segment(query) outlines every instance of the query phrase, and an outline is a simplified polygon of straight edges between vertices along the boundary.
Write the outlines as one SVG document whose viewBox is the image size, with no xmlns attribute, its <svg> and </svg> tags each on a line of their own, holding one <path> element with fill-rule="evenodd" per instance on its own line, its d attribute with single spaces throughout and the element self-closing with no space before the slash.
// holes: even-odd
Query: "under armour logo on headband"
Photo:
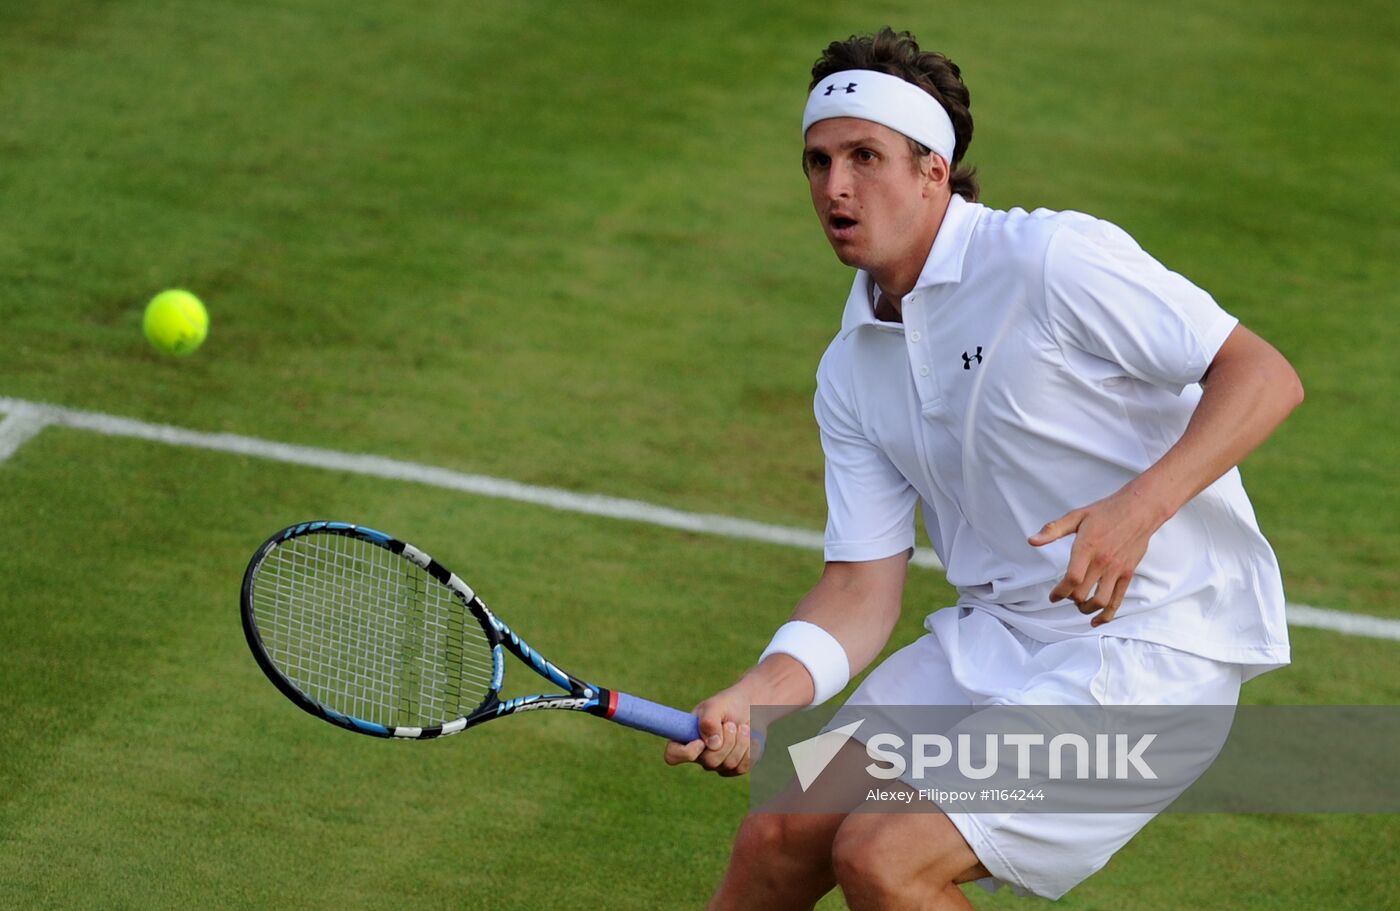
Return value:
<svg viewBox="0 0 1400 911">
<path fill-rule="evenodd" d="M 922 88 L 899 77 L 873 70 L 853 69 L 825 75 L 826 83 L 819 83 L 810 91 L 803 115 L 802 128 L 804 139 L 813 124 L 827 119 L 846 118 L 862 119 L 885 126 L 917 141 L 951 163 L 957 144 L 957 136 L 949 114 L 935 97 Z"/>
</svg>

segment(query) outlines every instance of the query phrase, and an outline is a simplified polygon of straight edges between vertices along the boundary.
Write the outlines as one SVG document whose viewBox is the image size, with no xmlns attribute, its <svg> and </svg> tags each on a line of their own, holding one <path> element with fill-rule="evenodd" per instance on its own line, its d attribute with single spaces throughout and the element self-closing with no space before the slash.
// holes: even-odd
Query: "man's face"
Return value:
<svg viewBox="0 0 1400 911">
<path fill-rule="evenodd" d="M 876 273 L 886 272 L 915 257 L 926 255 L 931 238 L 925 236 L 932 225 L 933 193 L 937 186 L 927 166 L 919 168 L 907 139 L 900 133 L 876 123 L 856 118 L 835 118 L 817 122 L 807 132 L 803 158 L 813 204 L 829 241 L 842 263 Z"/>
</svg>

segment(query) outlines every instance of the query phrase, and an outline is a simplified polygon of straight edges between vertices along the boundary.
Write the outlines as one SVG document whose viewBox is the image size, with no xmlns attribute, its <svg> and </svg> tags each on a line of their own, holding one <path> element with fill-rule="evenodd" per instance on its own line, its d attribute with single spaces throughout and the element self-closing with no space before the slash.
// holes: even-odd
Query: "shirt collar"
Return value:
<svg viewBox="0 0 1400 911">
<path fill-rule="evenodd" d="M 944 284 L 956 284 L 962 280 L 964 257 L 984 207 L 979 204 L 968 202 L 955 193 L 951 198 L 928 257 L 913 290 Z M 871 277 L 865 270 L 858 270 L 843 315 L 841 336 L 845 337 L 857 328 L 867 325 L 895 328 L 897 324 L 883 323 L 875 319 L 871 299 Z"/>
</svg>

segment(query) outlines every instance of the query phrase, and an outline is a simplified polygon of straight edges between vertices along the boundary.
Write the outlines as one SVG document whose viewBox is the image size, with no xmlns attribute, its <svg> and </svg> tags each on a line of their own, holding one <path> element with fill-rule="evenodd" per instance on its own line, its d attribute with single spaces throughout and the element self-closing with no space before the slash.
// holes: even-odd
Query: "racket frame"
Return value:
<svg viewBox="0 0 1400 911">
<path fill-rule="evenodd" d="M 455 734 L 495 718 L 536 710 L 567 710 L 583 712 L 635 726 L 623 718 L 614 719 L 620 700 L 646 702 L 593 684 L 576 677 L 553 664 L 496 617 L 469 585 L 440 563 L 413 545 L 371 528 L 349 523 L 321 520 L 290 525 L 269 537 L 258 549 L 245 571 L 240 598 L 244 636 L 261 670 L 283 695 L 309 714 L 350 731 L 376 737 L 425 740 Z M 276 664 L 267 652 L 256 624 L 253 587 L 260 568 L 274 548 L 296 538 L 315 534 L 334 534 L 358 539 L 382 548 L 420 567 L 461 601 L 485 633 L 492 655 L 492 677 L 487 697 L 474 712 L 430 727 L 388 726 L 340 712 L 305 694 Z M 509 652 L 540 675 L 565 691 L 501 699 L 499 693 L 504 677 L 504 650 Z"/>
</svg>

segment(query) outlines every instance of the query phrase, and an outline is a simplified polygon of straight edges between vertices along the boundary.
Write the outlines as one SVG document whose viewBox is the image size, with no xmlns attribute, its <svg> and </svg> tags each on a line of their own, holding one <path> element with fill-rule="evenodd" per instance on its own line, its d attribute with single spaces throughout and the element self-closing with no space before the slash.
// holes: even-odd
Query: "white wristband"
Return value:
<svg viewBox="0 0 1400 911">
<path fill-rule="evenodd" d="M 784 623 L 760 657 L 759 663 L 772 654 L 787 654 L 803 665 L 811 676 L 815 691 L 811 706 L 821 704 L 842 691 L 850 679 L 849 660 L 845 649 L 837 639 L 821 627 L 805 621 L 795 620 Z"/>
</svg>

